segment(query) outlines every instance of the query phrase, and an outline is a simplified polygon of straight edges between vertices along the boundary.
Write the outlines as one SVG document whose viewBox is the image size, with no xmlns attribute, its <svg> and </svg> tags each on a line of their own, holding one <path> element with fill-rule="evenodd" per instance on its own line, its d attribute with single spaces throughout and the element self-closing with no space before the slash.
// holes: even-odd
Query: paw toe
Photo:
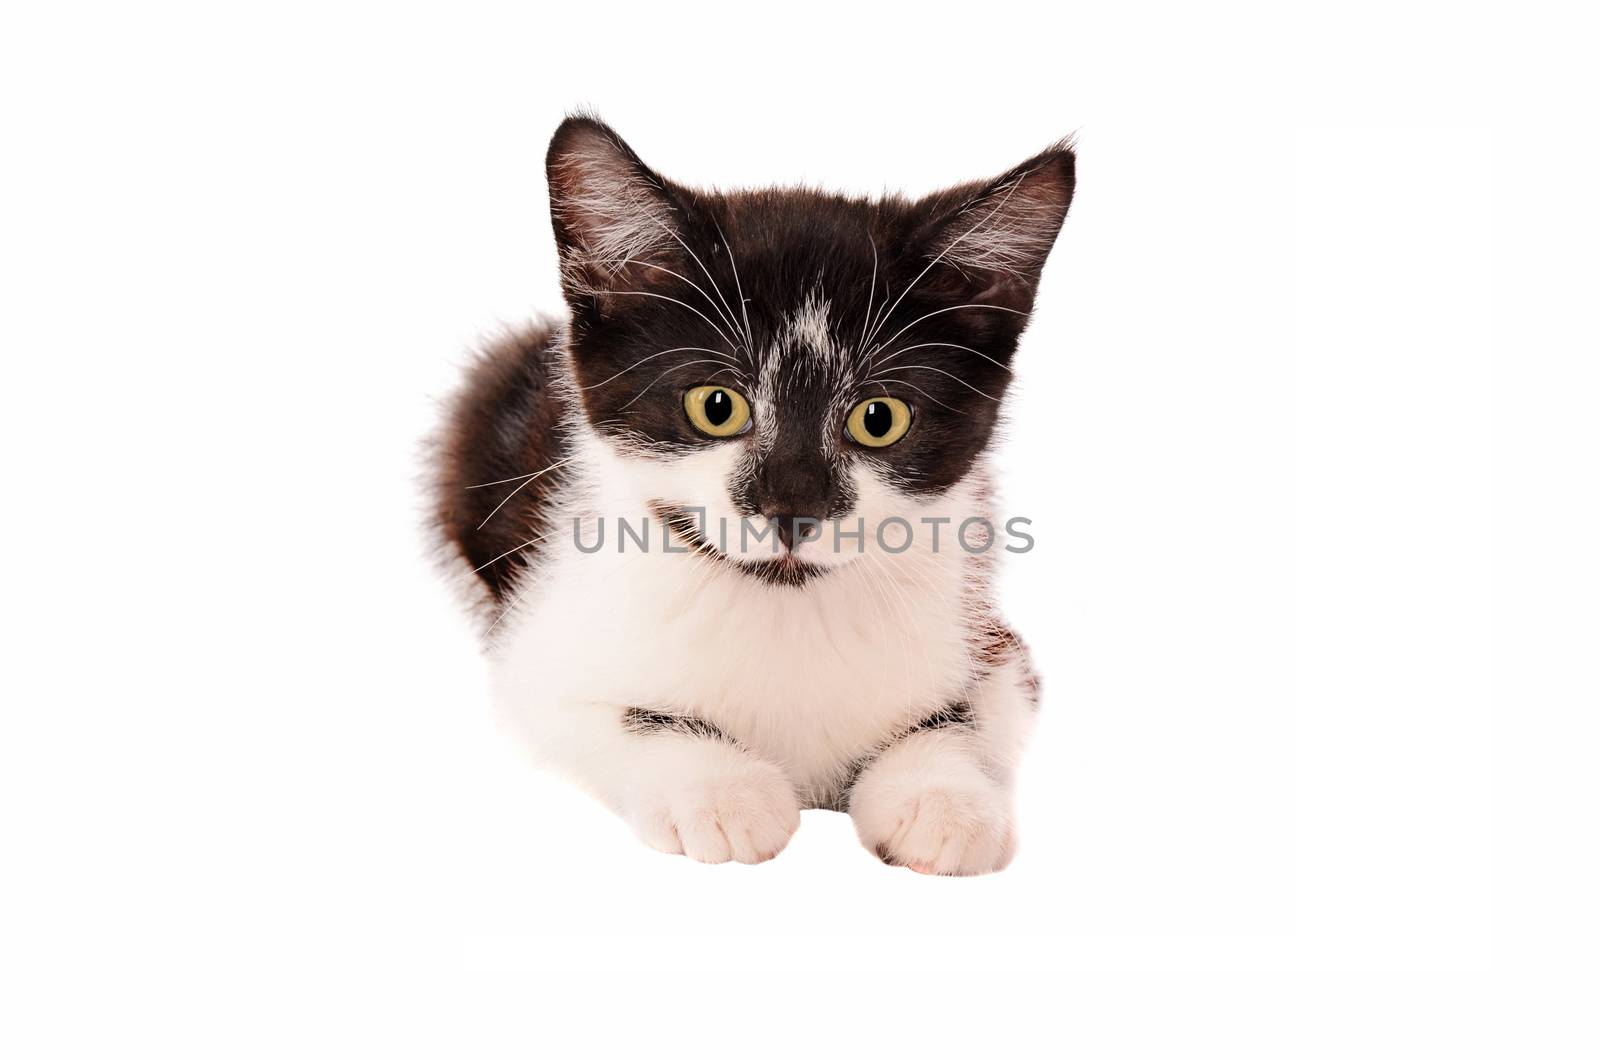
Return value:
<svg viewBox="0 0 1600 1060">
<path fill-rule="evenodd" d="M 701 811 L 690 815 L 679 824 L 679 832 L 683 842 L 683 852 L 695 860 L 707 863 L 720 863 L 728 861 L 732 855 L 730 844 L 717 815 Z"/>
<path fill-rule="evenodd" d="M 678 785 L 660 793 L 652 810 L 635 818 L 635 827 L 648 845 L 672 853 L 682 853 L 695 860 L 707 863 L 734 861 L 755 864 L 769 859 L 783 849 L 800 823 L 797 800 L 785 777 L 772 766 L 742 765 L 731 773 Z"/>
<path fill-rule="evenodd" d="M 929 790 L 903 802 L 895 811 L 876 816 L 882 822 L 882 837 L 868 845 L 887 864 L 910 868 L 920 873 L 939 875 L 972 875 L 995 871 L 1008 863 L 1011 843 L 1011 825 L 998 793 L 982 789 L 962 790 Z"/>
</svg>

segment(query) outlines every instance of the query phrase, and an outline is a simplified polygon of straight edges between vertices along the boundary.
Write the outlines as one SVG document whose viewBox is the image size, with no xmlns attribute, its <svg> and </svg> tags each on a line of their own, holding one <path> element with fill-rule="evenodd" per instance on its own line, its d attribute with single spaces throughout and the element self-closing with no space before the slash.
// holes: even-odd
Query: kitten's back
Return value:
<svg viewBox="0 0 1600 1060">
<path fill-rule="evenodd" d="M 535 555 L 537 537 L 546 533 L 550 495 L 558 488 L 568 443 L 562 424 L 563 405 L 554 385 L 558 367 L 560 326 L 541 319 L 488 346 L 467 369 L 463 382 L 447 406 L 444 424 L 434 442 L 434 523 L 454 567 L 464 560 L 496 614 L 505 605 Z"/>
</svg>

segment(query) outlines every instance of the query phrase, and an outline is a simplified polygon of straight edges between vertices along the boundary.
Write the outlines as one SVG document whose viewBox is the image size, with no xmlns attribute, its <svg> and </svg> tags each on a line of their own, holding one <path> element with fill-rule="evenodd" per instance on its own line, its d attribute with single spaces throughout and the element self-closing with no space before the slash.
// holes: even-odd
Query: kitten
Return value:
<svg viewBox="0 0 1600 1060">
<path fill-rule="evenodd" d="M 1014 851 L 1011 778 L 1034 715 L 1039 691 L 1024 645 L 997 616 L 990 582 L 1002 531 L 992 520 L 987 452 L 1042 268 L 1074 194 L 1074 152 L 1063 142 L 999 177 L 921 198 L 871 201 L 800 190 L 712 193 L 679 186 L 654 173 L 607 125 L 576 116 L 558 128 L 546 159 L 568 320 L 540 322 L 490 348 L 470 370 L 437 443 L 435 518 L 456 570 L 466 572 L 485 617 L 494 698 L 526 728 L 539 755 L 605 800 L 651 847 L 708 862 L 761 862 L 783 849 L 807 806 L 848 811 L 865 846 L 889 863 L 945 875 L 1001 869 Z"/>
</svg>

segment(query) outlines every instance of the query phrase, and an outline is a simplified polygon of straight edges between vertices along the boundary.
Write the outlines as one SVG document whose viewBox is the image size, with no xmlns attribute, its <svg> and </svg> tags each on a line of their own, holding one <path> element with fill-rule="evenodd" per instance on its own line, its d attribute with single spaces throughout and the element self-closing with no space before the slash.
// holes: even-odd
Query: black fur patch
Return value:
<svg viewBox="0 0 1600 1060">
<path fill-rule="evenodd" d="M 954 727 L 974 727 L 977 719 L 969 702 L 959 701 L 947 705 L 936 711 L 884 741 L 875 749 L 851 763 L 840 786 L 840 796 L 833 801 L 843 811 L 848 811 L 850 797 L 855 784 L 866 770 L 892 747 L 906 739 L 919 733 Z"/>
<path fill-rule="evenodd" d="M 738 746 L 738 742 L 712 723 L 689 715 L 674 714 L 642 708 L 629 708 L 624 712 L 623 723 L 627 731 L 640 735 L 648 735 L 669 732 L 701 738 L 715 740 Z"/>
<path fill-rule="evenodd" d="M 974 653 L 976 663 L 986 671 L 991 671 L 1012 662 L 1017 664 L 1021 672 L 1021 688 L 1031 707 L 1037 710 L 1040 704 L 1042 690 L 1040 678 L 1032 662 L 1031 652 L 1019 636 L 1008 626 L 996 620 L 978 627 Z"/>
<path fill-rule="evenodd" d="M 434 441 L 434 524 L 451 549 L 470 566 L 487 591 L 496 611 L 507 601 L 519 579 L 538 554 L 537 538 L 547 532 L 548 500 L 560 482 L 560 468 L 530 477 L 566 458 L 569 442 L 560 426 L 564 408 L 552 387 L 558 330 L 552 323 L 540 321 L 489 346 L 468 370 L 463 387 L 450 403 L 442 430 Z"/>
<path fill-rule="evenodd" d="M 971 726 L 974 722 L 974 714 L 970 704 L 962 701 L 947 706 L 923 719 L 900 735 L 896 740 L 921 732 L 961 726 Z"/>
</svg>

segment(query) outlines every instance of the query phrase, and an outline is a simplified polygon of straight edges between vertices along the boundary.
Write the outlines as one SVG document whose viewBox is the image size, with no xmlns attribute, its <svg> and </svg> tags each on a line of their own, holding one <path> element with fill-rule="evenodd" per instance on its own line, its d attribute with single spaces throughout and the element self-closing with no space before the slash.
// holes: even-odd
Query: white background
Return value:
<svg viewBox="0 0 1600 1060">
<path fill-rule="evenodd" d="M 1044 5 L 570 5 L 562 10 L 395 5 L 14 5 L 0 19 L 0 287 L 5 534 L 0 1045 L 8 1056 L 567 1056 L 615 1052 L 855 1056 L 866 1051 L 1146 1056 L 1596 1056 L 1597 790 L 1596 222 L 1593 36 L 1559 8 L 1504 4 Z M 588 799 L 531 771 L 491 719 L 470 627 L 423 555 L 416 449 L 470 344 L 559 301 L 541 157 L 564 110 L 591 104 L 661 171 L 686 182 L 920 191 L 1001 171 L 1066 132 L 1080 135 L 1080 188 L 1023 348 L 1002 458 L 1008 510 L 1035 519 L 1039 548 L 1011 562 L 1004 600 L 1045 670 L 1046 711 L 1022 784 L 1023 851 L 1010 870 L 986 879 L 930 879 L 884 867 L 859 848 L 845 817 L 811 811 L 787 852 L 763 867 L 705 866 L 650 852 Z"/>
</svg>

